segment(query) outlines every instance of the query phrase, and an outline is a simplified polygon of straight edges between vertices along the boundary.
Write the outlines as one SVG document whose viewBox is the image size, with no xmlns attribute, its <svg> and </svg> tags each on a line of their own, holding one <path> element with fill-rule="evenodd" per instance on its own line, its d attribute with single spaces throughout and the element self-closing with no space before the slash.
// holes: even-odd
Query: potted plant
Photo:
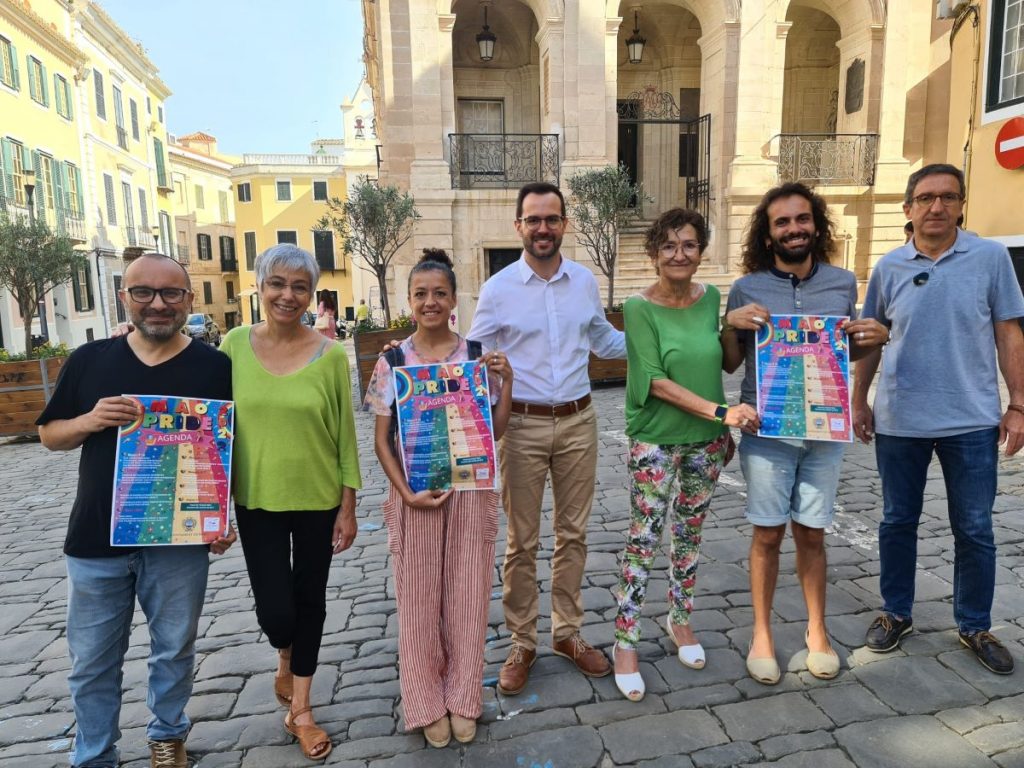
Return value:
<svg viewBox="0 0 1024 768">
<path fill-rule="evenodd" d="M 379 325 L 370 318 L 356 325 L 353 337 L 360 400 L 364 397 L 373 371 L 382 350 L 386 344 L 394 340 L 403 340 L 413 333 L 414 325 L 411 317 L 403 312 L 386 326 Z"/>
</svg>

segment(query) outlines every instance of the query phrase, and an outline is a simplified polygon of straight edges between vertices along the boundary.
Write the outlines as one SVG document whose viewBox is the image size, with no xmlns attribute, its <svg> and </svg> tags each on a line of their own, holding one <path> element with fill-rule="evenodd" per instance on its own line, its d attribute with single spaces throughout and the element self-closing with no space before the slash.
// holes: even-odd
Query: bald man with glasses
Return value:
<svg viewBox="0 0 1024 768">
<path fill-rule="evenodd" d="M 865 444 L 874 438 L 885 507 L 879 529 L 881 612 L 868 629 L 865 646 L 878 653 L 893 651 L 913 628 L 912 613 L 917 555 L 917 534 L 929 464 L 934 453 L 942 466 L 954 544 L 953 607 L 960 643 L 971 650 L 989 671 L 1010 675 L 1014 666 L 1013 656 L 990 632 L 996 561 L 992 514 L 997 487 L 998 446 L 1003 444 L 1008 457 L 1024 446 L 1024 337 L 1017 319 L 1024 316 L 1024 300 L 1006 247 L 960 230 L 966 189 L 963 173 L 951 164 L 928 165 L 909 177 L 903 208 L 913 227 L 913 239 L 884 256 L 873 270 L 861 316 L 876 319 L 890 329 L 891 344 L 857 362 L 853 400 L 855 432 Z M 882 370 L 873 409 L 867 403 L 868 390 L 881 361 Z M 1009 393 L 1009 404 L 1001 406 L 998 376 L 1001 371 Z"/>
<path fill-rule="evenodd" d="M 147 727 L 152 766 L 184 768 L 189 764 L 183 744 L 191 724 L 184 710 L 192 690 L 196 633 L 205 595 L 210 552 L 222 554 L 236 538 L 231 528 L 211 545 L 112 547 L 109 540 L 118 427 L 132 423 L 140 414 L 138 403 L 122 395 L 129 394 L 231 400 L 231 363 L 223 353 L 179 333 L 192 307 L 192 293 L 188 275 L 179 263 L 161 254 L 142 255 L 127 266 L 120 297 L 137 332 L 85 344 L 75 350 L 62 368 L 54 394 L 37 421 L 41 442 L 50 450 L 65 451 L 81 448 L 77 494 L 70 515 L 64 549 L 68 577 L 67 638 L 71 662 L 69 685 L 76 723 L 71 765 L 110 768 L 117 766 L 123 664 L 128 645 L 136 597 L 146 617 L 150 640 L 147 704 L 152 714 Z"/>
</svg>

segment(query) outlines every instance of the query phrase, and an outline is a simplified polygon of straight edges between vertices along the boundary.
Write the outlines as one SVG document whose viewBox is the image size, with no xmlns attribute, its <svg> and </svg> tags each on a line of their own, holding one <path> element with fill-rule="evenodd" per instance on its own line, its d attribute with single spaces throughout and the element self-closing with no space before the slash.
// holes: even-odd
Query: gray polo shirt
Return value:
<svg viewBox="0 0 1024 768">
<path fill-rule="evenodd" d="M 881 434 L 906 437 L 943 437 L 998 426 L 1002 414 L 993 323 L 1024 317 L 1024 301 L 1007 249 L 1002 244 L 960 231 L 953 246 L 934 261 L 918 253 L 912 241 L 888 253 L 877 263 L 870 280 L 863 307 L 863 317 L 875 318 L 891 329 L 891 343 L 884 348 L 874 408 L 874 428 Z"/>
<path fill-rule="evenodd" d="M 762 304 L 773 314 L 827 315 L 856 317 L 857 283 L 853 272 L 824 263 L 817 263 L 806 279 L 800 280 L 787 273 L 772 269 L 744 275 L 733 283 L 728 296 L 727 312 L 752 303 Z M 744 376 L 741 388 L 741 402 L 756 406 L 756 342 L 753 331 L 740 331 L 745 348 Z"/>
</svg>

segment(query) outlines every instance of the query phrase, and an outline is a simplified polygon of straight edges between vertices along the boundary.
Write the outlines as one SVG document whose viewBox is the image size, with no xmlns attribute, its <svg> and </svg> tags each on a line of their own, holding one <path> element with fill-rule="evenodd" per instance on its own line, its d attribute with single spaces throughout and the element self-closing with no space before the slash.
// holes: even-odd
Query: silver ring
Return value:
<svg viewBox="0 0 1024 768">
<path fill-rule="evenodd" d="M 865 338 L 865 332 L 858 332 L 857 337 L 862 340 Z"/>
<path fill-rule="evenodd" d="M 764 319 L 759 316 L 754 316 L 753 315 L 752 320 L 759 325 L 764 323 Z"/>
<path fill-rule="evenodd" d="M 740 426 L 742 427 L 746 427 L 749 423 L 749 419 L 745 418 L 742 418 Z"/>
</svg>

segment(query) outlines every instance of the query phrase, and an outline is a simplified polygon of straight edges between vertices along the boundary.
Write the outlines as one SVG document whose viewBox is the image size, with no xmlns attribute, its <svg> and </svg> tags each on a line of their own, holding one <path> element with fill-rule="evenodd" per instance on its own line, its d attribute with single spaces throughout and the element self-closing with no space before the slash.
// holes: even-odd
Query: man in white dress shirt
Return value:
<svg viewBox="0 0 1024 768">
<path fill-rule="evenodd" d="M 608 323 L 601 304 L 597 282 L 590 269 L 562 257 L 560 248 L 567 221 L 563 195 L 556 185 L 536 181 L 519 189 L 515 226 L 524 244 L 521 258 L 487 280 L 482 287 L 469 338 L 480 341 L 486 349 L 505 351 L 515 373 L 512 412 L 500 453 L 503 504 L 508 523 L 503 599 L 505 620 L 514 640 L 499 677 L 499 690 L 508 696 L 522 691 L 536 657 L 538 602 L 536 563 L 543 492 L 550 473 L 554 504 L 555 548 L 551 559 L 553 652 L 572 660 L 580 671 L 593 678 L 607 675 L 611 668 L 603 653 L 586 643 L 579 634 L 583 613 L 580 590 L 587 552 L 586 534 L 594 493 L 598 449 L 596 415 L 591 405 L 588 365 L 590 351 L 602 358 L 625 358 L 625 336 Z"/>
</svg>

